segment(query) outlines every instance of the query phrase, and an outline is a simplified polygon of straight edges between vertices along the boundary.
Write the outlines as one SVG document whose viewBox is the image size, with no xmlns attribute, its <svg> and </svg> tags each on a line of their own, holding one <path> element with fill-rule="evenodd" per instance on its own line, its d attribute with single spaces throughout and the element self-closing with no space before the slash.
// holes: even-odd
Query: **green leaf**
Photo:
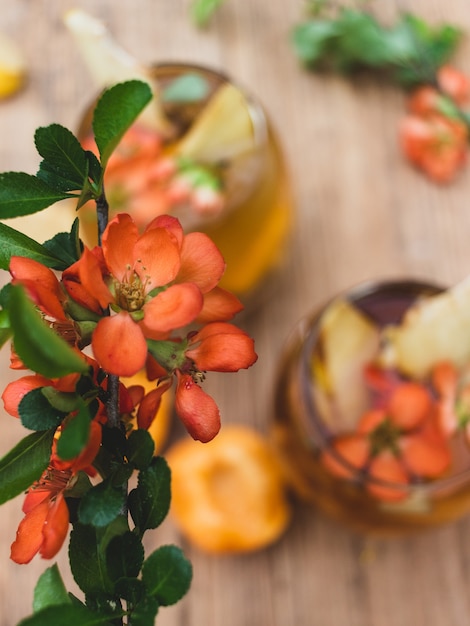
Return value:
<svg viewBox="0 0 470 626">
<path fill-rule="evenodd" d="M 195 73 L 187 73 L 176 79 L 163 89 L 161 95 L 162 101 L 167 102 L 187 103 L 200 101 L 206 98 L 209 92 L 209 85 L 206 79 L 200 75 Z"/>
<path fill-rule="evenodd" d="M 113 587 L 107 573 L 104 550 L 106 546 L 103 540 L 103 531 L 92 526 L 75 523 L 70 536 L 69 551 L 69 557 L 72 573 L 77 584 L 84 593 L 88 595 L 103 593 L 112 593 Z"/>
<path fill-rule="evenodd" d="M 190 11 L 192 19 L 197 26 L 202 27 L 206 25 L 209 21 L 217 9 L 223 2 L 225 0 L 194 0 L 190 6 Z"/>
<path fill-rule="evenodd" d="M 80 399 L 77 394 L 69 392 L 62 392 L 53 387 L 47 386 L 41 388 L 41 392 L 51 406 L 63 413 L 66 414 L 79 409 L 80 405 Z"/>
<path fill-rule="evenodd" d="M 192 568 L 191 564 L 185 557 L 182 552 L 178 547 L 171 545 L 161 547 L 152 553 L 144 562 L 142 570 L 142 579 L 146 586 L 149 593 L 155 597 L 162 606 L 166 606 L 174 604 L 180 600 L 189 590 L 192 578 Z"/>
<path fill-rule="evenodd" d="M 50 404 L 43 393 L 43 388 L 38 388 L 32 390 L 23 396 L 19 403 L 18 408 L 21 422 L 25 428 L 37 431 L 43 431 L 53 428 L 57 428 L 64 418 L 66 413 L 59 411 Z"/>
<path fill-rule="evenodd" d="M 131 432 L 128 439 L 128 461 L 137 469 L 145 469 L 151 464 L 155 449 L 155 444 L 150 434 L 145 429 L 139 429 Z"/>
<path fill-rule="evenodd" d="M 74 222 L 70 233 L 62 232 L 57 234 L 52 238 L 44 242 L 43 246 L 56 260 L 55 265 L 51 266 L 58 270 L 64 270 L 77 261 L 81 255 L 81 246 L 78 234 L 79 226 L 78 217 Z"/>
<path fill-rule="evenodd" d="M 115 581 L 121 578 L 137 578 L 140 572 L 144 558 L 144 548 L 139 538 L 130 531 L 115 537 L 109 543 L 106 552 L 106 563 L 110 578 Z"/>
<path fill-rule="evenodd" d="M 9 340 L 12 334 L 9 317 L 7 310 L 0 310 L 0 348 Z"/>
<path fill-rule="evenodd" d="M 90 429 L 91 417 L 87 407 L 82 401 L 78 412 L 72 416 L 67 420 L 62 428 L 61 435 L 57 442 L 57 454 L 61 460 L 70 460 L 78 456 L 84 449 L 88 443 L 90 435 Z"/>
<path fill-rule="evenodd" d="M 12 499 L 30 487 L 42 474 L 49 464 L 55 428 L 49 431 L 34 432 L 23 439 L 0 460 L 0 504 Z"/>
<path fill-rule="evenodd" d="M 33 304 L 27 297 L 21 285 L 12 286 L 9 301 L 9 311 L 11 326 L 13 332 L 15 349 L 21 359 L 28 368 L 48 378 L 57 378 L 72 373 L 87 373 L 89 368 L 86 362 L 58 335 L 45 323 Z"/>
<path fill-rule="evenodd" d="M 0 174 L 0 219 L 5 219 L 20 216 L 32 214 L 46 208 L 59 201 L 70 197 L 70 194 L 58 191 L 52 188 L 47 184 L 35 176 L 20 172 L 8 172 Z"/>
<path fill-rule="evenodd" d="M 302 62 L 312 67 L 319 63 L 323 62 L 323 57 L 328 45 L 339 32 L 338 26 L 334 22 L 327 20 L 316 20 L 306 22 L 295 27 L 292 33 L 292 41 L 297 55 Z"/>
<path fill-rule="evenodd" d="M 7 225 L 0 223 L 0 269 L 8 270 L 11 256 L 16 256 L 27 257 L 49 267 L 55 268 L 59 259 L 44 246 L 22 233 Z"/>
<path fill-rule="evenodd" d="M 132 626 L 154 626 L 155 622 L 155 618 L 158 612 L 159 604 L 157 600 L 151 596 L 145 595 L 142 600 L 135 605 L 131 613 L 131 622 Z M 134 582 L 140 582 L 139 580 Z"/>
<path fill-rule="evenodd" d="M 35 133 L 35 144 L 39 153 L 44 159 L 40 166 L 38 177 L 43 179 L 48 184 L 64 191 L 78 190 L 82 188 L 88 173 L 88 161 L 84 151 L 78 140 L 70 130 L 58 124 L 53 124 L 49 126 L 38 128 Z"/>
<path fill-rule="evenodd" d="M 88 491 L 81 501 L 79 508 L 79 519 L 81 523 L 94 526 L 99 528 L 104 527 L 117 518 L 123 510 L 125 503 L 125 494 L 122 488 L 113 486 L 111 477 L 103 481 Z"/>
<path fill-rule="evenodd" d="M 130 512 L 133 519 L 141 534 L 148 529 L 158 527 L 166 517 L 169 509 L 171 498 L 171 473 L 168 465 L 163 457 L 155 457 L 149 467 L 139 473 L 138 482 L 137 487 L 130 492 L 128 500 Z"/>
<path fill-rule="evenodd" d="M 112 626 L 113 622 L 111 622 L 109 614 L 103 615 L 91 611 L 84 606 L 68 604 L 64 605 L 50 606 L 21 621 L 18 626 L 92 626 Z"/>
<path fill-rule="evenodd" d="M 36 613 L 43 609 L 50 606 L 72 604 L 59 571 L 57 564 L 55 564 L 43 572 L 39 578 L 34 589 L 33 610 Z"/>
<path fill-rule="evenodd" d="M 110 156 L 125 133 L 152 98 L 152 93 L 149 85 L 141 81 L 133 80 L 124 83 L 120 83 L 106 90 L 98 101 L 94 111 L 93 120 L 93 130 L 101 158 L 101 165 L 104 169 Z"/>
</svg>

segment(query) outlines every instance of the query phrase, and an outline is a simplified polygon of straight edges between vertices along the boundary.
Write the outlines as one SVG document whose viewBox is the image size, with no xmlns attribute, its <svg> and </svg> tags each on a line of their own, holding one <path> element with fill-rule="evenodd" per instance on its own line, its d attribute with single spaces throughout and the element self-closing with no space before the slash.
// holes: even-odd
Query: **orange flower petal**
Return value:
<svg viewBox="0 0 470 626">
<path fill-rule="evenodd" d="M 410 382 L 399 385 L 394 391 L 390 398 L 387 408 L 387 413 L 394 424 L 402 430 L 410 430 L 418 426 L 428 417 L 432 407 L 432 403 L 430 395 L 426 388 L 418 383 Z"/>
<path fill-rule="evenodd" d="M 419 477 L 430 478 L 435 478 L 441 475 L 449 466 L 451 462 L 451 453 L 446 441 L 443 437 L 439 439 L 426 434 L 426 431 L 402 437 L 400 441 L 400 445 L 403 461 L 409 471 Z"/>
<path fill-rule="evenodd" d="M 408 491 L 404 488 L 409 482 L 409 477 L 402 463 L 392 453 L 385 451 L 374 458 L 369 465 L 369 474 L 372 478 L 385 483 L 369 481 L 367 484 L 367 491 L 376 498 L 386 501 L 398 501 L 402 500 L 408 496 Z"/>
<path fill-rule="evenodd" d="M 246 368 L 254 364 L 258 358 L 254 350 L 254 340 L 242 330 L 231 324 L 221 322 L 208 324 L 200 330 L 190 343 L 195 345 L 186 351 L 186 355 L 195 361 L 198 368 L 203 371 L 235 372 L 242 368 Z"/>
<path fill-rule="evenodd" d="M 172 216 L 168 215 L 159 215 L 148 224 L 146 230 L 150 230 L 154 228 L 164 228 L 167 232 L 171 233 L 175 240 L 179 248 L 181 248 L 184 238 L 184 234 L 183 229 L 178 219 Z"/>
<path fill-rule="evenodd" d="M 62 303 L 64 296 L 61 290 L 59 282 L 52 270 L 38 262 L 28 258 L 13 256 L 10 260 L 9 268 L 15 283 L 19 282 L 26 288 L 30 297 L 45 313 L 58 320 L 65 320 L 66 318 Z"/>
<path fill-rule="evenodd" d="M 212 397 L 207 394 L 192 380 L 191 376 L 178 374 L 177 377 L 177 385 L 175 403 L 175 408 L 178 415 L 184 424 L 189 434 L 195 439 L 205 443 L 213 439 L 220 429 L 220 415 L 218 407 Z"/>
<path fill-rule="evenodd" d="M 242 303 L 234 294 L 219 287 L 215 287 L 210 291 L 204 294 L 204 301 L 203 308 L 197 318 L 198 323 L 205 323 L 219 321 L 227 321 L 231 319 L 244 308 Z"/>
<path fill-rule="evenodd" d="M 175 279 L 178 273 L 181 264 L 179 247 L 176 242 L 173 236 L 163 228 L 156 228 L 147 231 L 139 238 L 134 247 L 133 253 L 134 259 L 132 267 L 139 276 L 143 283 L 147 285 L 147 293 L 153 288 L 166 285 Z"/>
<path fill-rule="evenodd" d="M 331 449 L 325 449 L 322 454 L 321 461 L 325 468 L 336 476 L 343 478 L 352 478 L 357 470 L 364 469 L 370 453 L 370 447 L 367 438 L 355 434 L 353 435 L 347 435 L 335 438 L 331 444 Z"/>
<path fill-rule="evenodd" d="M 42 532 L 43 540 L 39 550 L 40 555 L 46 559 L 51 559 L 56 555 L 62 546 L 68 533 L 69 523 L 69 511 L 62 492 L 60 493 L 55 500 L 50 503 L 47 518 L 43 526 Z"/>
<path fill-rule="evenodd" d="M 134 248 L 139 236 L 137 227 L 130 215 L 121 213 L 111 220 L 103 233 L 102 244 L 103 254 L 107 265 L 113 276 L 121 282 L 128 271 L 129 267 L 133 267 L 134 258 L 133 253 Z"/>
<path fill-rule="evenodd" d="M 43 541 L 42 531 L 49 512 L 49 499 L 43 501 L 34 508 L 28 512 L 20 523 L 17 530 L 15 541 L 12 543 L 10 557 L 13 561 L 19 564 L 24 564 L 29 563 L 39 550 Z"/>
<path fill-rule="evenodd" d="M 363 414 L 360 419 L 357 428 L 357 433 L 365 435 L 369 434 L 373 431 L 386 419 L 387 415 L 385 409 L 371 409 Z"/>
<path fill-rule="evenodd" d="M 178 282 L 193 282 L 205 293 L 211 290 L 217 285 L 225 270 L 226 265 L 221 253 L 215 244 L 206 234 L 198 232 L 194 232 L 187 235 L 184 239 L 181 251 L 181 268 L 178 275 Z"/>
<path fill-rule="evenodd" d="M 145 364 L 147 353 L 147 347 L 145 339 L 139 326 L 132 319 L 127 312 L 122 311 L 116 315 L 103 318 L 99 321 L 93 333 L 92 342 L 92 347 L 95 358 L 106 372 L 120 376 L 131 376 L 138 372 Z"/>
<path fill-rule="evenodd" d="M 48 379 L 39 375 L 28 375 L 8 384 L 3 391 L 2 398 L 6 412 L 15 417 L 19 418 L 18 407 L 20 402 L 25 395 L 29 392 L 40 387 L 51 385 L 51 381 Z"/>
<path fill-rule="evenodd" d="M 148 430 L 156 416 L 160 406 L 162 397 L 171 385 L 171 380 L 168 384 L 163 384 L 147 393 L 141 401 L 137 414 L 137 422 L 139 428 Z"/>
<path fill-rule="evenodd" d="M 197 286 L 192 283 L 185 283 L 183 284 L 176 284 L 161 292 L 145 304 L 143 308 L 144 314 L 144 318 L 140 324 L 145 335 L 150 338 L 169 331 L 175 329 L 180 328 L 194 321 L 201 309 L 203 304 L 203 297 Z"/>
</svg>

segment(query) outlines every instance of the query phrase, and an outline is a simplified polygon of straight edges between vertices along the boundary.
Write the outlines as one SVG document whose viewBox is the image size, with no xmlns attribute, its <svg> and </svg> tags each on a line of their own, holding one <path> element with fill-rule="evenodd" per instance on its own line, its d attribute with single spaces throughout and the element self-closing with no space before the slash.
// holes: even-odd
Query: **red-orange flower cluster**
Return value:
<svg viewBox="0 0 470 626">
<path fill-rule="evenodd" d="M 375 371 L 376 394 L 384 394 L 375 407 L 364 413 L 359 421 L 355 432 L 333 437 L 331 448 L 323 453 L 322 462 L 329 471 L 342 478 L 349 478 L 363 476 L 365 489 L 373 496 L 381 500 L 396 501 L 407 497 L 406 487 L 415 480 L 432 479 L 439 477 L 449 466 L 451 459 L 448 437 L 441 426 L 439 408 L 442 398 L 436 399 L 422 383 L 402 381 L 385 376 L 380 381 Z"/>
<path fill-rule="evenodd" d="M 400 128 L 400 142 L 405 155 L 416 166 L 438 183 L 447 183 L 452 181 L 465 163 L 467 158 L 468 128 L 460 113 L 460 108 L 468 103 L 470 95 L 470 80 L 465 76 L 450 66 L 444 66 L 439 69 L 437 80 L 438 88 L 430 86 L 422 86 L 412 93 L 408 101 L 408 114 L 402 121 Z"/>
</svg>

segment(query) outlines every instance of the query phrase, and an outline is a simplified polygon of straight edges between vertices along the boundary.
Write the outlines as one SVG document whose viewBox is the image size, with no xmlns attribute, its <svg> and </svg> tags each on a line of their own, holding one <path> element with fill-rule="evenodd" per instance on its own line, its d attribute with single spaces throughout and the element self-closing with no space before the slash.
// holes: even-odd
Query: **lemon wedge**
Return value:
<svg viewBox="0 0 470 626">
<path fill-rule="evenodd" d="M 384 364 L 396 367 L 402 372 L 410 377 L 419 379 L 426 376 L 438 361 L 451 360 L 458 369 L 470 361 L 470 277 L 467 278 L 448 290 L 434 296 L 430 296 L 416 302 L 406 313 L 400 325 L 388 327 L 385 331 L 385 344 L 380 358 Z"/>
<path fill-rule="evenodd" d="M 180 142 L 176 151 L 178 155 L 190 158 L 199 162 L 214 164 L 231 160 L 253 150 L 256 144 L 255 127 L 259 133 L 259 124 L 255 124 L 253 119 L 256 109 L 251 107 L 242 91 L 231 83 L 224 83 L 213 95 L 191 128 Z"/>
<path fill-rule="evenodd" d="M 17 92 L 24 84 L 26 76 L 26 63 L 22 53 L 17 45 L 11 39 L 0 33 L 0 98 L 5 98 L 10 96 Z"/>
<path fill-rule="evenodd" d="M 377 356 L 380 343 L 380 329 L 347 300 L 338 298 L 327 307 L 319 323 L 319 350 L 314 353 L 312 360 L 312 370 L 314 375 L 316 400 L 324 420 L 334 427 L 345 430 L 353 428 L 362 413 L 368 407 L 369 397 L 364 384 L 364 367 Z"/>
<path fill-rule="evenodd" d="M 83 59 L 97 87 L 102 89 L 117 83 L 137 79 L 148 83 L 153 91 L 154 97 L 139 117 L 139 122 L 160 133 L 165 136 L 171 136 L 173 129 L 165 115 L 160 102 L 157 85 L 151 76 L 151 71 L 137 60 L 117 43 L 103 23 L 86 12 L 79 9 L 71 9 L 64 15 L 64 23 L 73 36 Z"/>
</svg>

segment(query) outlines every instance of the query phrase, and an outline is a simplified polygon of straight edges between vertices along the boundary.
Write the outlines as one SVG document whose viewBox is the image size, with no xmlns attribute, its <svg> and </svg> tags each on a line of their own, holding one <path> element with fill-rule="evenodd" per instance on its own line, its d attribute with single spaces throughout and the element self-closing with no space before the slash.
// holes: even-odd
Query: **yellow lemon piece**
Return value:
<svg viewBox="0 0 470 626">
<path fill-rule="evenodd" d="M 172 472 L 172 498 L 171 513 L 177 525 L 190 541 L 203 550 L 214 553 L 246 552 L 263 548 L 278 539 L 285 530 L 292 516 L 278 460 L 268 442 L 250 427 L 230 425 L 222 428 L 221 432 L 209 443 L 203 444 L 188 438 L 173 444 L 165 455 Z"/>
<path fill-rule="evenodd" d="M 400 325 L 388 327 L 385 331 L 385 346 L 381 355 L 381 360 L 384 365 L 396 367 L 402 372 L 410 377 L 419 379 L 425 377 L 434 365 L 440 361 L 451 360 L 458 369 L 470 361 L 470 277 L 467 278 L 450 289 L 434 296 L 430 296 L 417 301 L 406 313 Z"/>
<path fill-rule="evenodd" d="M 332 420 L 341 420 L 336 426 L 342 429 L 354 428 L 360 416 L 369 405 L 369 396 L 364 384 L 364 366 L 377 357 L 380 344 L 380 329 L 374 324 L 354 306 L 342 298 L 338 298 L 327 307 L 319 322 L 319 347 L 312 358 L 312 370 L 315 377 L 317 400 L 324 413 L 322 417 L 333 426 Z M 328 412 L 325 412 L 326 407 L 331 407 Z"/>
<path fill-rule="evenodd" d="M 142 64 L 118 44 L 102 22 L 81 9 L 71 9 L 64 15 L 64 22 L 74 38 L 80 53 L 97 87 L 103 89 L 117 83 L 135 79 L 147 82 L 153 91 L 154 97 L 144 110 L 139 117 L 139 122 L 159 132 L 164 136 L 171 135 L 173 131 L 172 127 L 164 113 L 159 99 L 158 88 L 148 68 Z"/>
<path fill-rule="evenodd" d="M 211 163 L 217 163 L 230 160 L 252 150 L 255 146 L 255 130 L 253 116 L 255 109 L 251 108 L 244 93 L 231 83 L 224 83 L 217 90 L 211 98 L 188 132 L 180 142 L 176 150 L 177 155 L 191 158 L 198 162 Z"/>
<path fill-rule="evenodd" d="M 11 39 L 0 33 L 0 98 L 5 98 L 10 96 L 17 92 L 24 84 L 26 76 L 26 63 L 22 53 L 17 45 Z"/>
<path fill-rule="evenodd" d="M 166 444 L 170 429 L 172 417 L 173 403 L 173 397 L 170 390 L 163 394 L 160 406 L 156 416 L 148 430 L 155 444 L 155 454 L 159 454 Z M 121 380 L 126 387 L 133 385 L 139 385 L 145 388 L 145 394 L 155 388 L 155 381 L 149 381 L 144 369 L 131 377 L 122 377 Z"/>
</svg>

